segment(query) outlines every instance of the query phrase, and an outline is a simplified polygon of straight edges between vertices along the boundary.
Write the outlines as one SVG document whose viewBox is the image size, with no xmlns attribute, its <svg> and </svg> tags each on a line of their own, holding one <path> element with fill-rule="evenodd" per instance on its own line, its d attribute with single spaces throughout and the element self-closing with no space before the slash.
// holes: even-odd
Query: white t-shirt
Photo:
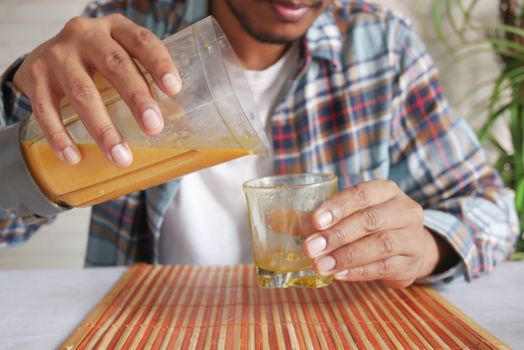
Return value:
<svg viewBox="0 0 524 350">
<path fill-rule="evenodd" d="M 161 229 L 159 262 L 163 264 L 180 264 L 223 265 L 252 262 L 251 242 L 247 222 L 246 206 L 242 186 L 245 181 L 254 178 L 273 174 L 272 158 L 249 155 L 184 176 L 181 181 L 181 185 L 172 205 L 168 209 Z M 267 69 L 260 71 L 246 71 L 247 77 L 253 92 L 263 124 L 269 132 L 269 120 L 280 93 L 288 81 L 296 71 L 299 58 L 299 46 L 295 43 L 288 50 L 282 58 Z"/>
</svg>

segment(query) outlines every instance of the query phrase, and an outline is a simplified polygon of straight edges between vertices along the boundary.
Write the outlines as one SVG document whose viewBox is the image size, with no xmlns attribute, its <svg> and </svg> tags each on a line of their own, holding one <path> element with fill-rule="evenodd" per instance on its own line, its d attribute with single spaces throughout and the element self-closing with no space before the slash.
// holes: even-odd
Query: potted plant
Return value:
<svg viewBox="0 0 524 350">
<path fill-rule="evenodd" d="M 437 35 L 445 46 L 448 56 L 460 61 L 489 50 L 497 56 L 500 68 L 499 73 L 491 83 L 492 87 L 489 96 L 485 96 L 477 105 L 483 107 L 486 112 L 485 118 L 478 130 L 478 137 L 494 155 L 494 167 L 499 171 L 505 184 L 515 191 L 515 202 L 520 221 L 521 233 L 524 227 L 524 6 L 523 2 L 514 0 L 498 0 L 498 23 L 485 25 L 476 19 L 475 12 L 479 5 L 479 0 L 433 0 L 432 9 L 433 21 Z M 510 141 L 505 143 L 494 133 L 494 126 L 500 127 L 500 121 L 504 121 L 509 131 Z M 524 258 L 524 236 L 522 232 L 517 245 L 517 252 L 513 258 Z"/>
</svg>

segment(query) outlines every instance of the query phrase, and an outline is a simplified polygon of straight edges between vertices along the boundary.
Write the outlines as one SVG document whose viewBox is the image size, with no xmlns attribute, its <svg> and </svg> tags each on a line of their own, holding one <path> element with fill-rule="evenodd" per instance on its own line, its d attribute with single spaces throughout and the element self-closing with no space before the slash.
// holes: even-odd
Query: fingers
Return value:
<svg viewBox="0 0 524 350">
<path fill-rule="evenodd" d="M 118 92 L 119 94 L 129 107 L 139 124 L 146 134 L 152 136 L 158 134 L 162 129 L 164 124 L 159 107 L 152 95 L 148 85 L 144 77 L 135 64 L 127 52 L 114 40 L 100 40 L 99 48 L 94 52 L 89 53 L 89 64 L 102 74 Z"/>
<path fill-rule="evenodd" d="M 407 258 L 399 256 L 395 256 L 390 258 L 364 265 L 359 266 L 351 269 L 346 269 L 335 274 L 335 279 L 342 281 L 351 281 L 355 282 L 360 281 L 364 281 L 383 280 L 388 285 L 395 288 L 401 288 L 409 286 L 415 281 L 415 277 L 407 277 L 402 274 L 401 271 L 405 271 L 410 268 L 411 260 Z"/>
<path fill-rule="evenodd" d="M 303 246 L 305 255 L 314 259 L 314 266 L 319 273 L 327 275 L 335 274 L 339 278 L 351 280 L 363 280 L 382 279 L 401 284 L 406 282 L 411 283 L 419 273 L 424 253 L 423 234 L 423 209 L 389 180 L 374 180 L 357 185 L 330 198 L 315 212 L 313 220 L 314 226 L 323 226 L 322 216 L 327 210 L 333 217 L 327 228 L 308 237 Z M 399 267 L 396 258 L 415 261 L 412 265 Z"/>
<path fill-rule="evenodd" d="M 37 83 L 34 89 L 28 93 L 32 101 L 32 108 L 36 118 L 48 143 L 58 158 L 72 165 L 77 164 L 80 160 L 81 156 L 79 151 L 63 124 L 60 115 L 59 108 L 58 95 L 52 96 L 51 91 L 46 84 L 41 83 Z M 40 81 L 46 81 L 44 78 Z"/>
<path fill-rule="evenodd" d="M 316 234 L 311 235 L 305 242 L 304 250 L 307 256 L 314 258 L 328 253 L 341 247 L 357 241 L 374 233 L 395 230 L 410 224 L 410 222 L 422 215 L 422 211 L 420 207 L 406 196 L 402 195 L 383 203 L 365 208 L 341 220 L 335 225 Z"/>
<path fill-rule="evenodd" d="M 122 16 L 116 16 L 112 25 L 112 37 L 134 57 L 138 59 L 148 72 L 150 72 L 157 85 L 168 95 L 172 95 L 178 93 L 182 87 L 181 79 L 169 53 L 166 47 L 159 38 L 155 36 L 152 32 L 144 28 L 135 25 L 128 19 Z"/>
<path fill-rule="evenodd" d="M 384 179 L 377 179 L 358 184 L 336 194 L 324 202 L 315 212 L 313 218 L 313 223 L 318 230 L 324 230 L 336 224 L 341 220 L 361 210 L 387 201 L 391 199 L 399 193 L 398 187 L 393 181 Z"/>
<path fill-rule="evenodd" d="M 404 230 L 396 232 L 386 232 L 377 237 L 381 242 L 370 242 L 373 237 L 365 238 L 370 241 L 369 247 L 360 246 L 351 251 L 351 245 L 341 248 L 333 253 L 336 259 L 336 267 L 332 272 L 335 278 L 342 281 L 359 281 L 382 280 L 388 285 L 395 288 L 401 288 L 409 286 L 419 278 L 428 277 L 435 269 L 439 259 L 437 243 L 433 234 L 428 229 L 423 229 L 421 233 L 413 230 Z M 340 258 L 340 253 L 350 257 L 355 263 Z M 385 250 L 389 252 L 385 254 L 379 254 Z M 377 249 L 372 250 L 374 243 Z"/>
<path fill-rule="evenodd" d="M 367 281 L 376 279 L 393 278 L 395 271 L 398 271 L 402 265 L 402 257 L 392 257 L 367 264 L 362 265 L 352 268 L 343 269 L 335 274 L 335 278 L 339 280 L 352 281 Z"/>
<path fill-rule="evenodd" d="M 93 81 L 85 69 L 77 67 L 70 70 L 69 74 L 63 75 L 60 82 L 65 88 L 66 95 L 77 113 L 78 113 L 90 135 L 91 135 L 106 157 L 114 166 L 122 168 L 129 166 L 132 162 L 132 155 L 128 146 L 110 118 L 100 95 L 97 90 Z"/>
<path fill-rule="evenodd" d="M 410 249 L 409 237 L 407 237 L 407 231 L 387 231 L 378 233 L 360 240 L 352 244 L 345 245 L 316 260 L 317 267 L 322 274 L 332 274 L 347 269 L 351 269 L 355 267 L 369 264 L 395 256 L 402 255 Z"/>
</svg>

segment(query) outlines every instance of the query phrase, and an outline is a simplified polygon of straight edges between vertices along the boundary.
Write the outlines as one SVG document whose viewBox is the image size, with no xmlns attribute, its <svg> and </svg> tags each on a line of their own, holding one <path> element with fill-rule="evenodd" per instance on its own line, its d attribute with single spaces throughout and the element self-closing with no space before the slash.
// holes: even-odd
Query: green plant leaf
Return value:
<svg viewBox="0 0 524 350">
<path fill-rule="evenodd" d="M 518 163 L 515 163 L 515 178 L 523 180 L 524 174 L 524 124 L 523 120 L 524 114 L 524 106 L 523 101 L 520 100 L 522 95 L 522 91 L 523 85 L 518 83 L 514 92 L 513 98 L 514 104 L 519 105 L 519 112 L 516 117 L 515 124 L 516 130 L 513 137 L 514 157 L 520 161 L 520 167 Z"/>
<path fill-rule="evenodd" d="M 497 24 L 499 25 L 491 26 L 491 28 L 495 31 L 500 33 L 511 34 L 512 34 L 519 37 L 524 37 L 524 30 L 518 27 L 510 25 L 504 24 Z"/>
<path fill-rule="evenodd" d="M 502 52 L 507 52 L 509 48 L 511 52 L 513 50 L 517 53 L 524 53 L 524 47 L 521 43 L 515 42 L 511 40 L 498 38 L 497 37 L 493 37 L 488 39 L 493 46 L 494 49 L 497 53 Z"/>
<path fill-rule="evenodd" d="M 481 142 L 486 138 L 488 134 L 496 120 L 506 112 L 508 111 L 511 106 L 512 108 L 512 103 L 508 103 L 492 113 L 489 114 L 487 119 L 478 132 L 478 137 Z"/>
<path fill-rule="evenodd" d="M 489 94 L 486 92 L 493 89 L 494 79 L 495 81 L 496 77 L 492 77 L 478 83 L 456 99 L 455 104 L 456 109 L 467 108 L 465 115 L 466 120 L 473 120 L 478 117 L 482 115 L 487 114 L 487 103 Z M 478 94 L 482 91 L 482 94 L 476 97 L 474 95 Z"/>
<path fill-rule="evenodd" d="M 494 110 L 501 99 L 502 93 L 504 90 L 504 84 L 510 77 L 514 73 L 506 71 L 503 71 L 500 76 L 496 79 L 493 91 L 489 99 L 488 110 L 488 122 L 492 125 L 495 120 L 489 120 L 494 118 L 490 116 L 498 117 L 494 111 Z"/>
<path fill-rule="evenodd" d="M 469 23 L 471 19 L 472 15 L 473 12 L 477 5 L 478 1 L 479 0 L 474 0 L 470 2 L 469 6 L 465 10 L 463 13 L 465 23 Z M 462 5 L 461 8 L 463 7 Z"/>
<path fill-rule="evenodd" d="M 503 91 L 507 88 L 511 88 L 513 93 L 513 99 L 511 104 L 515 104 L 516 105 L 520 104 L 519 100 L 515 100 L 514 86 L 523 82 L 524 82 L 524 67 L 506 67 L 500 75 L 496 80 L 494 88 L 491 96 L 489 100 L 488 111 L 489 119 L 492 116 L 496 116 L 498 119 L 498 116 L 495 111 L 496 106 L 502 101 L 502 96 Z M 507 86 L 503 84 L 511 82 L 511 85 Z M 519 112 L 512 110 L 512 115 Z M 511 120 L 516 120 L 516 114 Z M 489 124 L 492 125 L 494 120 Z"/>
<path fill-rule="evenodd" d="M 507 158 L 509 158 L 509 154 L 507 150 L 502 146 L 498 140 L 491 135 L 488 137 L 488 141 L 496 148 L 499 153 L 499 159 L 503 159 L 503 160 L 507 161 Z"/>
<path fill-rule="evenodd" d="M 441 0 L 437 0 L 433 2 L 432 10 L 431 12 L 432 14 L 434 27 L 439 41 L 443 43 L 445 47 L 452 51 L 447 40 L 447 36 L 443 34 L 442 12 L 441 4 Z"/>
<path fill-rule="evenodd" d="M 461 26 L 460 28 L 455 20 L 455 16 L 453 12 L 453 7 L 451 4 L 451 0 L 446 0 L 446 4 L 445 9 L 447 18 L 451 27 L 453 31 L 461 40 L 462 41 L 464 41 L 464 39 Z"/>
<path fill-rule="evenodd" d="M 514 165 L 514 175 L 515 179 L 518 179 L 517 188 L 524 179 L 522 176 L 523 166 L 523 161 L 521 151 L 521 145 L 522 139 L 520 119 L 522 115 L 523 108 L 520 104 L 516 103 L 512 103 L 511 111 L 510 116 L 510 123 L 509 127 L 512 138 L 513 147 L 515 152 L 514 159 L 513 157 Z M 524 187 L 522 190 L 524 191 Z"/>
<path fill-rule="evenodd" d="M 438 62 L 448 59 L 450 56 L 452 57 L 465 52 L 471 51 L 475 49 L 483 49 L 487 52 L 492 52 L 493 49 L 490 40 L 486 38 L 478 39 L 473 40 L 473 39 L 453 45 L 447 42 L 446 50 L 441 54 L 435 56 L 435 60 Z"/>
<path fill-rule="evenodd" d="M 517 36 L 524 37 L 524 30 L 518 27 L 504 24 L 491 24 L 487 25 L 469 25 L 469 29 L 475 32 L 482 33 L 490 32 L 493 33 L 497 33 L 501 35 L 509 34 L 513 34 Z"/>
<path fill-rule="evenodd" d="M 524 207 L 524 179 L 522 178 L 518 180 L 516 190 L 515 200 L 516 208 L 518 212 L 522 212 L 522 210 Z"/>
<path fill-rule="evenodd" d="M 487 53 L 493 55 L 494 51 L 492 47 L 482 47 L 474 49 L 465 48 L 463 53 L 454 52 L 450 55 L 446 55 L 449 57 L 441 64 L 444 66 L 444 70 L 448 70 L 449 66 L 456 65 L 461 62 L 476 56 Z M 524 62 L 524 54 L 519 54 L 513 51 L 502 48 L 499 48 L 497 54 L 508 58 L 512 58 Z"/>
</svg>

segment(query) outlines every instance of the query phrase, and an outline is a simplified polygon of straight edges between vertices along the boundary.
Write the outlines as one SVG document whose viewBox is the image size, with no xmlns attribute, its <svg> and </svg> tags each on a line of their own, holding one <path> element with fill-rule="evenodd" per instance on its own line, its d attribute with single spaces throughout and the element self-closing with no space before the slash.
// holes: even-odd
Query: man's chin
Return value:
<svg viewBox="0 0 524 350">
<path fill-rule="evenodd" d="M 250 33 L 256 40 L 263 43 L 274 44 L 282 44 L 286 45 L 294 42 L 300 38 L 300 36 L 293 36 L 289 35 L 287 36 L 281 35 L 277 35 L 270 33 Z"/>
<path fill-rule="evenodd" d="M 250 21 L 247 16 L 246 16 L 239 11 L 230 0 L 227 0 L 226 3 L 233 14 L 247 33 L 256 40 L 263 43 L 276 44 L 288 44 L 293 42 L 300 38 L 307 29 L 307 25 L 294 22 L 285 22 L 275 14 L 274 16 L 269 16 L 265 22 L 268 25 L 264 28 L 260 23 L 265 23 L 261 19 Z M 267 29 L 267 26 L 272 27 L 272 31 Z M 301 26 L 305 29 L 300 30 Z M 262 22 L 257 24 L 257 22 Z"/>
</svg>

